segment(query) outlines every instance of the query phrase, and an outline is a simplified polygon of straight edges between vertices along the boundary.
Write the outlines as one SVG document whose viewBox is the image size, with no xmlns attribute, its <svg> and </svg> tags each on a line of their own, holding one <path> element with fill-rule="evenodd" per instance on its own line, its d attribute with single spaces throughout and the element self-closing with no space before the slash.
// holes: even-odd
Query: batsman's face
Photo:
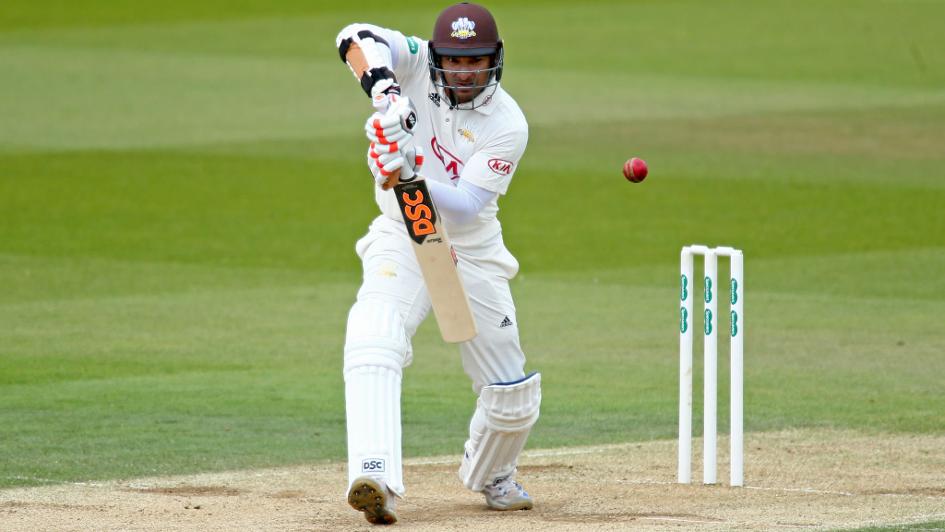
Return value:
<svg viewBox="0 0 945 532">
<path fill-rule="evenodd" d="M 450 72 L 444 72 L 446 85 L 458 87 L 470 87 L 466 88 L 451 89 L 458 103 L 465 103 L 474 99 L 483 89 L 490 77 L 491 56 L 462 57 L 444 56 L 442 60 L 442 68 Z"/>
</svg>

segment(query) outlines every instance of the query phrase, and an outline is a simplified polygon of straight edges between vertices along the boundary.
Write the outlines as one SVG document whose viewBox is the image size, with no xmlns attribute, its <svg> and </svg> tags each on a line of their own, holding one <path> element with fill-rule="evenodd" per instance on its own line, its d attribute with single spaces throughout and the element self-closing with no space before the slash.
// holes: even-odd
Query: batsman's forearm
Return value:
<svg viewBox="0 0 945 532">
<path fill-rule="evenodd" d="M 356 79 L 360 81 L 362 88 L 370 97 L 372 87 L 379 81 L 385 79 L 396 81 L 393 71 L 393 57 L 388 41 L 381 35 L 385 31 L 378 27 L 364 24 L 354 24 L 343 29 L 339 34 L 336 41 L 341 59 L 348 65 Z"/>
<path fill-rule="evenodd" d="M 370 70 L 370 67 L 363 51 L 358 43 L 352 43 L 349 47 L 347 52 L 345 55 L 345 61 L 352 71 L 355 77 L 359 80 L 363 77 L 364 74 Z"/>
<path fill-rule="evenodd" d="M 456 187 L 446 184 L 431 180 L 427 180 L 427 186 L 438 209 L 447 215 L 451 221 L 462 223 L 472 222 L 486 204 L 494 198 L 497 194 L 472 184 L 461 179 Z"/>
</svg>

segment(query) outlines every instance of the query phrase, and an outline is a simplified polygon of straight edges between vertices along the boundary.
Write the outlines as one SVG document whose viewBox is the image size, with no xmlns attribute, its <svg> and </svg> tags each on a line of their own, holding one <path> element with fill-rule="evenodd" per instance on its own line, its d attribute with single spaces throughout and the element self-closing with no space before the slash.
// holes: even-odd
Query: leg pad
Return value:
<svg viewBox="0 0 945 532">
<path fill-rule="evenodd" d="M 458 473 L 465 486 L 474 491 L 482 491 L 485 486 L 496 478 L 513 474 L 519 457 L 532 427 L 538 419 L 541 399 L 540 374 L 534 373 L 521 380 L 510 383 L 499 383 L 486 386 L 482 389 L 470 427 L 470 439 L 466 442 L 464 457 Z"/>
</svg>

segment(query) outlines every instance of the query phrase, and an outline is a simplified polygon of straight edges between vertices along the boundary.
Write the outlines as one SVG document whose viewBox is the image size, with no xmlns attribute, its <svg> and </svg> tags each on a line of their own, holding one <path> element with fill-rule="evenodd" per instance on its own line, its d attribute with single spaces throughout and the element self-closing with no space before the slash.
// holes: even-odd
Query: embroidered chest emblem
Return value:
<svg viewBox="0 0 945 532">
<path fill-rule="evenodd" d="M 463 128 L 459 128 L 458 133 L 467 141 L 471 143 L 475 143 L 475 138 L 472 132 L 467 129 Z"/>
<path fill-rule="evenodd" d="M 470 20 L 466 17 L 461 17 L 454 21 L 451 26 L 453 30 L 450 37 L 452 37 L 464 40 L 473 37 L 477 35 L 474 30 L 475 26 L 475 22 Z"/>
</svg>

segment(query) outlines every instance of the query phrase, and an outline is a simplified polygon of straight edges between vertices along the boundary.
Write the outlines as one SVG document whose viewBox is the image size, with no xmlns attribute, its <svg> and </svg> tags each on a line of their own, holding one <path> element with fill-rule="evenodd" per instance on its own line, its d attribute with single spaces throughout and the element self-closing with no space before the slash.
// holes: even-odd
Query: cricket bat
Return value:
<svg viewBox="0 0 945 532">
<path fill-rule="evenodd" d="M 401 182 L 397 171 L 389 183 L 394 183 L 392 187 L 418 262 L 423 275 L 442 337 L 447 342 L 455 343 L 470 340 L 476 336 L 477 330 L 466 292 L 457 267 L 458 259 L 433 202 L 424 179 L 419 175 L 408 182 Z"/>
</svg>

